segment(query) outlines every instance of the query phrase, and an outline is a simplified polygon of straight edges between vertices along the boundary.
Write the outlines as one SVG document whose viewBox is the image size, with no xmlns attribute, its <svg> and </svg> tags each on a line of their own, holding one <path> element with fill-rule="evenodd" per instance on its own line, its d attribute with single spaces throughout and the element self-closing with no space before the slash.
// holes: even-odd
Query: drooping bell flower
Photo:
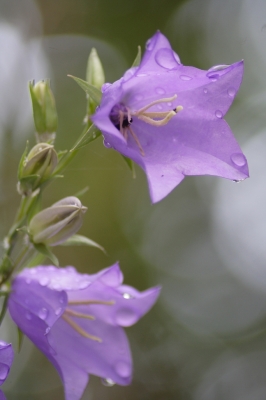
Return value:
<svg viewBox="0 0 266 400">
<path fill-rule="evenodd" d="M 59 268 L 52 266 L 42 266 L 24 270 L 14 279 L 8 305 L 11 317 L 18 326 L 46 356 L 53 363 L 61 378 L 64 385 L 66 400 L 76 400 L 80 399 L 88 382 L 89 374 L 93 374 L 105 379 L 106 383 L 110 385 L 114 383 L 127 386 L 131 381 L 132 375 L 132 361 L 129 344 L 123 328 L 134 324 L 153 306 L 159 294 L 160 289 L 155 287 L 139 293 L 135 288 L 122 284 L 123 276 L 117 263 L 111 267 L 93 275 L 79 274 L 73 267 Z"/>
<path fill-rule="evenodd" d="M 172 49 L 165 36 L 158 32 L 147 42 L 145 53 L 139 66 L 129 69 L 121 79 L 112 84 L 105 84 L 102 88 L 103 95 L 101 103 L 92 119 L 95 124 L 103 133 L 105 145 L 132 159 L 143 168 L 147 175 L 152 202 L 157 202 L 166 196 L 179 184 L 186 175 L 214 175 L 237 181 L 248 178 L 248 169 L 247 162 L 227 123 L 223 118 L 231 105 L 240 86 L 243 74 L 243 61 L 230 65 L 218 65 L 206 71 L 182 65 L 178 56 Z"/>
<path fill-rule="evenodd" d="M 13 361 L 14 355 L 12 345 L 2 341 L 0 341 L 0 386 L 4 383 L 7 378 L 8 375 Z M 0 400 L 6 400 L 6 398 L 2 391 L 0 389 Z"/>
</svg>

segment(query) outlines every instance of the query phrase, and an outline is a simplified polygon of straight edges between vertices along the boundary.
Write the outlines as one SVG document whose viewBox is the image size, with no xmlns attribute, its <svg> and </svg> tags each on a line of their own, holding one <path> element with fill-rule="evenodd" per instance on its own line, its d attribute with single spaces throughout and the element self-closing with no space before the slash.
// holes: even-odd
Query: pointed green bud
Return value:
<svg viewBox="0 0 266 400">
<path fill-rule="evenodd" d="M 32 148 L 28 155 L 24 154 L 22 159 L 20 163 L 18 174 L 19 183 L 18 188 L 20 194 L 24 194 L 26 195 L 31 193 L 39 187 L 42 183 L 50 178 L 58 163 L 58 159 L 57 154 L 52 145 L 45 143 L 39 143 Z"/>
<path fill-rule="evenodd" d="M 38 142 L 42 142 L 53 143 L 55 139 L 57 127 L 57 114 L 54 96 L 51 90 L 49 81 L 40 81 L 35 85 L 33 81 L 29 83 L 29 87 L 32 104 L 33 112 L 33 116 L 35 125 L 37 140 Z"/>
<path fill-rule="evenodd" d="M 86 81 L 97 88 L 100 89 L 105 82 L 105 77 L 103 67 L 97 52 L 95 48 L 92 48 L 88 58 L 86 76 Z"/>
<path fill-rule="evenodd" d="M 92 85 L 98 89 L 101 90 L 102 85 L 105 83 L 105 76 L 102 64 L 95 48 L 92 48 L 88 58 L 86 74 L 86 81 L 91 85 Z M 94 100 L 89 96 L 88 97 L 88 115 L 90 115 L 94 114 L 95 110 L 95 109 L 98 104 L 95 104 Z"/>
<path fill-rule="evenodd" d="M 35 215 L 31 220 L 29 226 L 29 234 L 33 243 L 37 244 L 40 243 L 50 246 L 54 246 L 62 243 L 76 233 L 80 228 L 83 222 L 84 214 L 87 210 L 87 208 L 83 206 L 78 198 L 72 196 L 63 199 Z"/>
</svg>

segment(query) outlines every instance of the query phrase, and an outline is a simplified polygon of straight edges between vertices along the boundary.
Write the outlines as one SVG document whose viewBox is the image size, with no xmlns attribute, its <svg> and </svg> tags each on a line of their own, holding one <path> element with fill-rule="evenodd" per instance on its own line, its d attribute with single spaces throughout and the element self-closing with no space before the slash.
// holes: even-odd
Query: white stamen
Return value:
<svg viewBox="0 0 266 400">
<path fill-rule="evenodd" d="M 65 314 L 63 314 L 62 317 L 72 328 L 82 336 L 89 339 L 96 341 L 100 343 L 102 342 L 102 338 L 101 340 L 99 337 L 91 335 L 84 330 L 75 322 L 68 316 Z"/>
</svg>

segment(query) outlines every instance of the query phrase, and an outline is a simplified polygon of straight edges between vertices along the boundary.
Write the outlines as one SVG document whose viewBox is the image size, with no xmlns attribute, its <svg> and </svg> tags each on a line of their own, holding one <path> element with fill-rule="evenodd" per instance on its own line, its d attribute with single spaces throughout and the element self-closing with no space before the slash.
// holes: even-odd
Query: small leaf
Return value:
<svg viewBox="0 0 266 400">
<path fill-rule="evenodd" d="M 64 246 L 76 246 L 85 245 L 95 247 L 106 253 L 105 249 L 100 245 L 94 241 L 82 235 L 74 235 L 68 239 L 64 242 L 59 245 Z"/>
<path fill-rule="evenodd" d="M 102 95 L 101 91 L 97 88 L 89 83 L 79 78 L 75 77 L 71 75 L 67 75 L 70 77 L 74 79 L 79 85 L 94 101 L 97 105 L 99 105 L 101 101 Z"/>
<path fill-rule="evenodd" d="M 138 46 L 138 50 L 137 55 L 132 65 L 132 67 L 136 67 L 139 66 L 141 59 L 141 46 Z"/>
<path fill-rule="evenodd" d="M 87 186 L 81 190 L 74 195 L 74 196 L 79 198 L 80 197 L 84 195 L 89 189 L 89 186 Z"/>
<path fill-rule="evenodd" d="M 132 160 L 129 158 L 122 155 L 123 158 L 126 163 L 130 169 L 131 170 L 133 179 L 137 178 L 136 177 L 135 165 L 133 161 L 134 160 Z"/>
<path fill-rule="evenodd" d="M 84 134 L 77 142 L 74 146 L 70 151 L 71 152 L 75 150 L 79 149 L 87 145 L 91 142 L 98 138 L 101 134 L 101 133 L 95 125 L 94 124 L 90 126 L 90 127 Z"/>
<path fill-rule="evenodd" d="M 24 166 L 24 163 L 26 159 L 28 151 L 29 143 L 29 141 L 26 142 L 26 147 L 22 155 L 19 163 L 18 172 L 18 178 L 19 180 L 22 173 L 22 170 Z"/>
<path fill-rule="evenodd" d="M 24 335 L 23 333 L 17 325 L 18 341 L 18 354 L 21 350 L 23 341 Z"/>
<path fill-rule="evenodd" d="M 36 250 L 40 253 L 44 255 L 52 261 L 52 262 L 55 266 L 59 266 L 59 262 L 56 256 L 52 253 L 50 249 L 42 243 L 37 243 L 39 244 L 33 243 L 34 246 Z"/>
</svg>

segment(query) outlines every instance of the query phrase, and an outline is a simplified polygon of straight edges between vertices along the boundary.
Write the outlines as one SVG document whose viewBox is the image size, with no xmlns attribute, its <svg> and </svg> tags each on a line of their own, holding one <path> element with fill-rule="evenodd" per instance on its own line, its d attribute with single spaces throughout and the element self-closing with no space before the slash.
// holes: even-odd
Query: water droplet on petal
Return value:
<svg viewBox="0 0 266 400">
<path fill-rule="evenodd" d="M 104 146 L 107 148 L 112 148 L 111 144 L 105 139 L 103 141 Z"/>
<path fill-rule="evenodd" d="M 234 97 L 236 93 L 236 90 L 232 87 L 230 87 L 227 91 L 227 92 L 230 97 Z"/>
<path fill-rule="evenodd" d="M 143 73 L 137 74 L 138 77 L 144 77 L 148 75 L 144 73 Z"/>
<path fill-rule="evenodd" d="M 177 53 L 173 52 L 174 57 L 177 62 L 177 63 L 181 65 L 181 61 Z"/>
<path fill-rule="evenodd" d="M 221 76 L 227 72 L 226 70 L 228 69 L 229 65 L 217 65 L 212 67 L 211 67 L 207 72 L 206 76 L 212 80 L 215 81 Z"/>
<path fill-rule="evenodd" d="M 85 281 L 81 281 L 78 285 L 79 290 L 80 289 L 84 289 L 88 287 L 90 283 L 91 282 L 87 280 L 83 280 Z"/>
<path fill-rule="evenodd" d="M 62 305 L 64 302 L 64 296 L 62 296 L 59 298 L 59 301 Z"/>
<path fill-rule="evenodd" d="M 172 107 L 172 103 L 170 102 L 169 102 L 166 104 L 170 107 Z"/>
<path fill-rule="evenodd" d="M 150 51 L 154 48 L 155 43 L 155 39 L 153 38 L 149 39 L 146 43 L 146 48 L 149 52 Z"/>
<path fill-rule="evenodd" d="M 131 366 L 130 364 L 123 361 L 118 361 L 115 365 L 115 369 L 118 375 L 119 375 L 124 378 L 129 377 L 131 374 Z"/>
<path fill-rule="evenodd" d="M 32 318 L 32 316 L 30 312 L 26 312 L 26 318 L 27 320 L 31 320 Z"/>
<path fill-rule="evenodd" d="M 61 313 L 62 309 L 60 306 L 59 308 L 55 310 L 55 315 L 57 316 Z"/>
<path fill-rule="evenodd" d="M 41 286 L 47 286 L 49 282 L 49 278 L 45 276 L 43 278 L 42 276 L 39 282 Z"/>
<path fill-rule="evenodd" d="M 143 98 L 143 96 L 139 94 L 137 95 L 135 95 L 134 98 L 135 101 L 141 101 Z"/>
<path fill-rule="evenodd" d="M 110 83 L 104 83 L 101 88 L 101 91 L 102 93 L 106 91 L 112 84 Z"/>
<path fill-rule="evenodd" d="M 126 299 L 130 299 L 134 297 L 128 293 L 123 293 L 123 298 Z"/>
<path fill-rule="evenodd" d="M 116 318 L 117 325 L 118 324 L 122 326 L 129 326 L 133 324 L 138 320 L 138 316 L 134 310 L 126 308 L 125 308 L 117 311 Z"/>
<path fill-rule="evenodd" d="M 245 166 L 247 162 L 245 156 L 241 153 L 234 153 L 231 155 L 231 159 L 234 164 L 239 167 Z"/>
<path fill-rule="evenodd" d="M 223 113 L 219 110 L 216 110 L 215 113 L 216 117 L 220 119 L 223 117 Z"/>
<path fill-rule="evenodd" d="M 9 368 L 10 370 L 9 366 L 3 363 L 0 363 L 0 380 L 3 380 L 1 381 L 5 380 L 9 372 Z"/>
<path fill-rule="evenodd" d="M 102 378 L 101 381 L 104 386 L 111 387 L 115 385 L 115 383 L 112 379 L 108 378 Z"/>
<path fill-rule="evenodd" d="M 43 320 L 45 320 L 46 319 L 48 315 L 48 311 L 47 309 L 43 307 L 38 313 L 38 316 Z"/>
<path fill-rule="evenodd" d="M 131 78 L 132 78 L 135 72 L 136 68 L 132 68 L 128 70 L 127 70 L 123 76 L 123 81 L 127 81 Z"/>
<path fill-rule="evenodd" d="M 221 71 L 228 68 L 230 66 L 228 65 L 223 64 L 221 65 L 216 65 L 212 67 L 207 71 L 211 71 L 209 72 L 213 71 Z"/>
<path fill-rule="evenodd" d="M 45 333 L 46 335 L 50 332 L 51 328 L 52 327 L 47 327 Z"/>
<path fill-rule="evenodd" d="M 175 58 L 172 50 L 168 48 L 160 48 L 162 49 L 158 50 L 155 56 L 155 61 L 156 59 L 157 64 L 164 68 L 169 70 L 176 69 L 178 66 L 178 64 Z"/>
<path fill-rule="evenodd" d="M 158 86 L 155 90 L 157 94 L 161 94 L 159 95 L 165 94 L 165 90 L 163 88 L 159 87 Z"/>
<path fill-rule="evenodd" d="M 161 104 L 158 104 L 157 107 L 159 110 L 162 110 L 163 108 Z"/>
<path fill-rule="evenodd" d="M 192 79 L 193 78 L 187 75 L 180 75 L 180 79 L 184 81 L 188 81 Z"/>
<path fill-rule="evenodd" d="M 208 91 L 205 87 L 203 90 L 204 94 L 207 94 L 208 92 Z"/>
</svg>

